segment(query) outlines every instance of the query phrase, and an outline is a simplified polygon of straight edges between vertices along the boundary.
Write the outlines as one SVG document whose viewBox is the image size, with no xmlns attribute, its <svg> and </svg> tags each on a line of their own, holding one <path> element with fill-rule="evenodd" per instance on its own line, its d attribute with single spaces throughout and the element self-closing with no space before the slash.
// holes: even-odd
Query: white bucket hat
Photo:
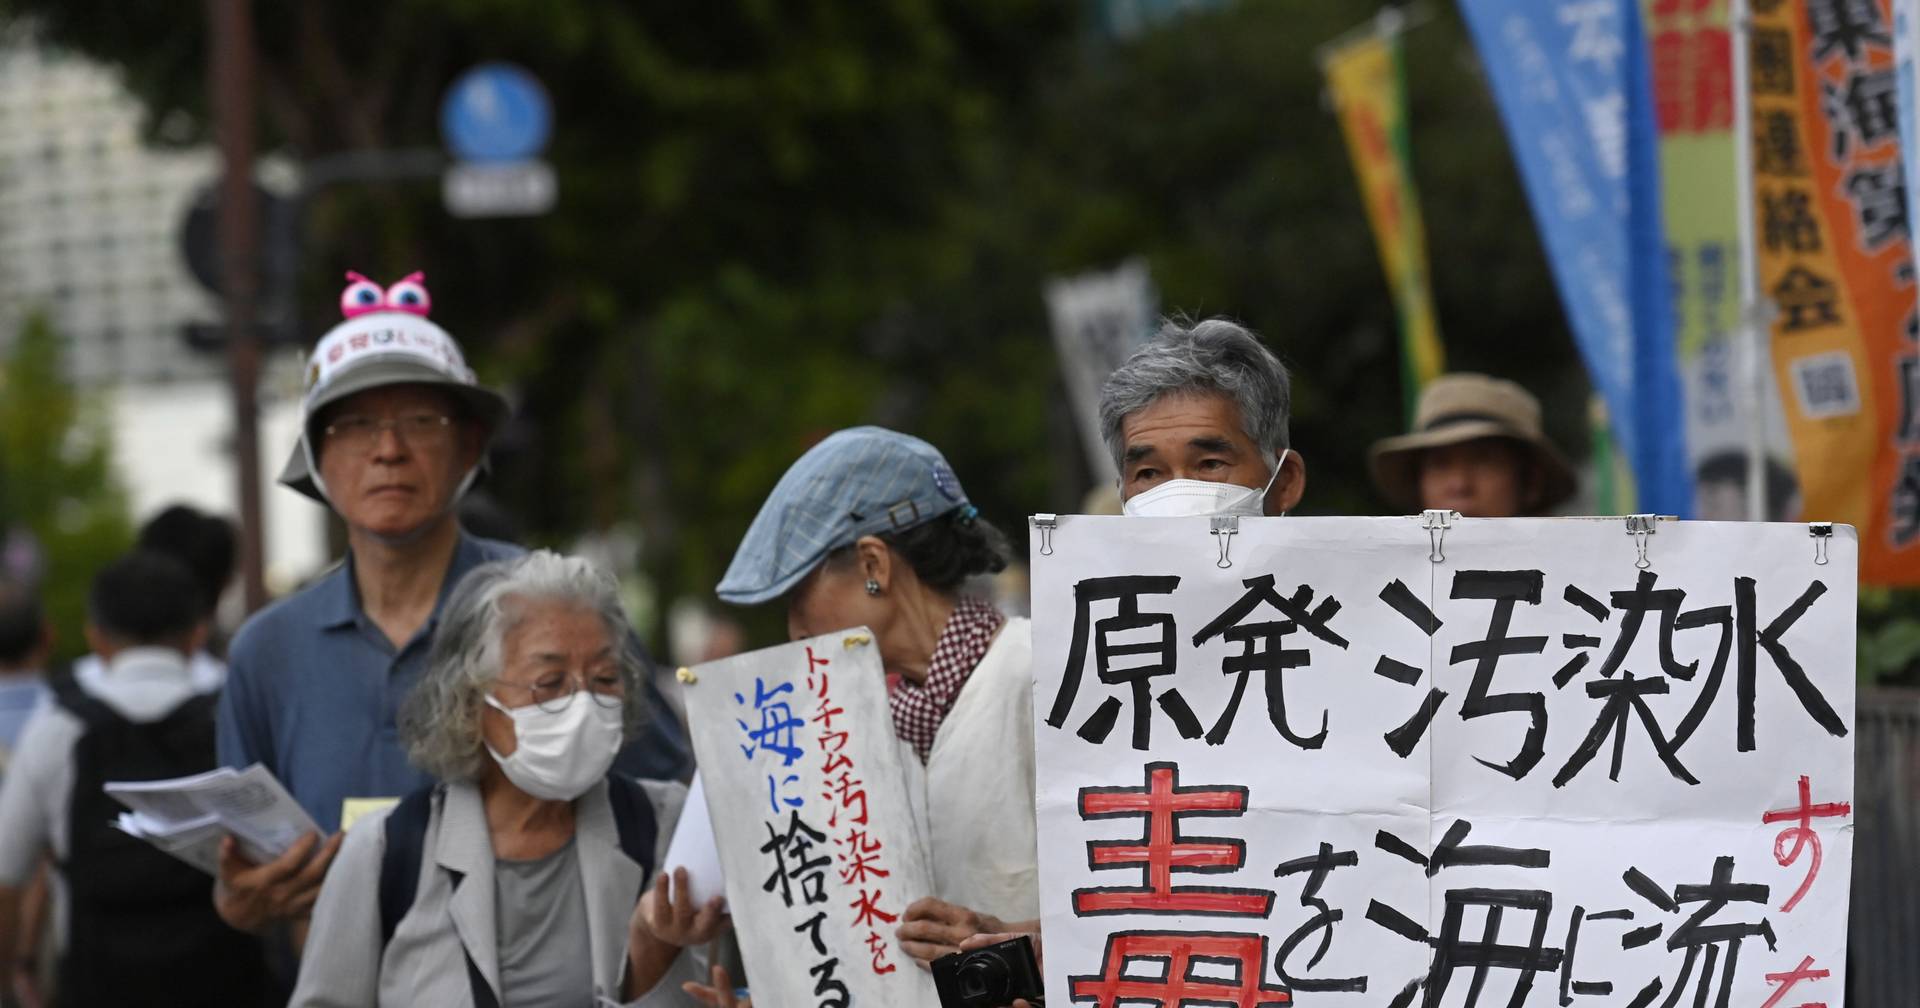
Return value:
<svg viewBox="0 0 1920 1008">
<path fill-rule="evenodd" d="M 322 503 L 328 502 L 318 473 L 315 419 L 326 406 L 368 389 L 400 384 L 423 384 L 445 389 L 454 394 L 491 437 L 511 411 L 503 394 L 479 384 L 455 339 L 425 316 L 431 304 L 418 272 L 384 290 L 356 273 L 347 273 L 350 284 L 342 296 L 342 309 L 349 317 L 319 339 L 306 369 L 302 433 L 279 477 L 280 483 Z M 484 467 L 484 458 L 462 488 Z"/>
</svg>

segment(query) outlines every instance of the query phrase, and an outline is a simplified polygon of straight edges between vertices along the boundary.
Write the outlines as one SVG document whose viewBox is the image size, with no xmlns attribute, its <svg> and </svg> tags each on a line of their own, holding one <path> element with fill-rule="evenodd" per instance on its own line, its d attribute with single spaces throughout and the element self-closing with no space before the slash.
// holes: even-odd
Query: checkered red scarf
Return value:
<svg viewBox="0 0 1920 1008">
<path fill-rule="evenodd" d="M 935 646 L 924 683 L 917 685 L 903 678 L 889 696 L 896 735 L 911 744 L 923 764 L 927 760 L 936 735 L 966 681 L 987 650 L 1006 617 L 991 604 L 973 597 L 960 597 Z"/>
</svg>

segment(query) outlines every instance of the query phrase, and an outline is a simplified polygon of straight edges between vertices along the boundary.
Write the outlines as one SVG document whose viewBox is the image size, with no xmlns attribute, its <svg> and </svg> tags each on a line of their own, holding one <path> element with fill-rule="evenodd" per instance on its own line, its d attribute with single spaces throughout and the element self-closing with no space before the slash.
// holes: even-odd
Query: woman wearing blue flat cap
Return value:
<svg viewBox="0 0 1920 1008">
<path fill-rule="evenodd" d="M 1036 929 L 1038 913 L 1031 702 L 1031 642 L 1027 620 L 1006 617 L 987 601 L 961 592 L 968 578 L 1004 570 L 1010 556 L 1006 536 L 980 517 L 938 449 L 917 438 L 870 425 L 835 432 L 804 454 L 782 477 L 756 516 L 715 593 L 724 601 L 747 606 L 784 598 L 794 640 L 864 624 L 874 632 L 885 670 L 898 683 L 890 696 L 895 733 L 925 767 L 924 820 L 928 825 L 934 889 L 909 906 L 897 931 L 903 951 L 925 962 L 957 950 L 961 941 L 978 933 Z"/>
</svg>

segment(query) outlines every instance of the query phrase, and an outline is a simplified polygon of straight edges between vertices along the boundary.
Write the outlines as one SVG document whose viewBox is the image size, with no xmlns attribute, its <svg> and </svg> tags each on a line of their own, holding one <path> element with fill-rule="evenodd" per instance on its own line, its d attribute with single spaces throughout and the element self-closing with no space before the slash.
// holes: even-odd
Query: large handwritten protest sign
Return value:
<svg viewBox="0 0 1920 1008">
<path fill-rule="evenodd" d="M 856 630 L 806 640 L 698 666 L 684 676 L 688 715 L 725 878 L 729 907 L 746 961 L 755 1005 L 765 1008 L 845 1008 L 937 1004 L 930 979 L 901 955 L 891 934 L 905 904 L 931 890 L 907 769 L 895 742 L 877 650 L 865 630 Z"/>
<path fill-rule="evenodd" d="M 1054 1005 L 1615 1006 L 1841 1005 L 1850 856 L 1856 547 L 1851 528 L 1813 538 L 1809 526 L 1662 522 L 1651 536 L 1630 536 L 1622 520 L 1462 520 L 1430 532 L 1418 517 L 1242 519 L 1233 535 L 1215 534 L 1207 520 L 1063 516 L 1034 534 L 1033 608 L 1039 833 L 1048 997 Z"/>
</svg>

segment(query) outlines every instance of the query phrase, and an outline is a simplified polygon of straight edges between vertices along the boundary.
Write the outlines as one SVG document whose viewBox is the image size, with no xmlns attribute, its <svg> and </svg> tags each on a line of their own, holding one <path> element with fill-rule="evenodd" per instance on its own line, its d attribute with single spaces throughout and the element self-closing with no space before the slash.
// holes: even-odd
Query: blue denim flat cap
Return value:
<svg viewBox="0 0 1920 1008">
<path fill-rule="evenodd" d="M 715 594 L 732 604 L 751 605 L 772 600 L 790 591 L 832 551 L 851 544 L 865 535 L 906 530 L 970 503 L 940 451 L 921 439 L 875 426 L 863 426 L 837 431 L 806 452 L 782 476 L 749 528 Z"/>
</svg>

